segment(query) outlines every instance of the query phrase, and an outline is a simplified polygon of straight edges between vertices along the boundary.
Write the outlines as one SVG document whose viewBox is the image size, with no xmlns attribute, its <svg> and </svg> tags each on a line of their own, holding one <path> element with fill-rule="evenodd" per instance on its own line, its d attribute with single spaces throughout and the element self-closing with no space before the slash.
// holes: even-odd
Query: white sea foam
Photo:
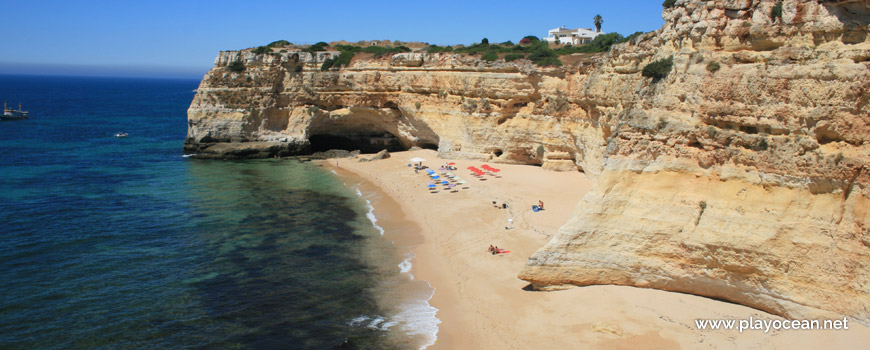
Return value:
<svg viewBox="0 0 870 350">
<path fill-rule="evenodd" d="M 382 237 L 386 231 L 381 226 L 377 224 L 377 219 L 373 212 L 374 212 L 374 208 L 371 203 L 367 198 L 366 201 L 366 205 L 368 209 L 366 216 L 372 223 L 373 227 L 377 229 L 380 233 Z"/>
<path fill-rule="evenodd" d="M 395 321 L 388 321 L 385 317 L 378 315 L 372 317 L 366 316 L 360 316 L 355 318 L 348 322 L 348 325 L 355 327 L 362 327 L 372 329 L 374 330 L 387 331 L 392 327 L 399 323 Z"/>
<path fill-rule="evenodd" d="M 348 324 L 351 326 L 356 327 L 360 325 L 364 322 L 370 318 L 367 316 L 358 316 L 360 317 L 353 318 Z"/>
<path fill-rule="evenodd" d="M 383 331 L 387 331 L 394 327 L 393 331 L 399 330 L 405 334 L 416 338 L 419 337 L 423 339 L 423 343 L 419 349 L 422 350 L 434 345 L 437 339 L 437 335 L 441 321 L 437 318 L 438 309 L 430 305 L 429 301 L 434 297 L 435 289 L 426 281 L 429 291 L 428 296 L 407 301 L 401 304 L 399 312 L 388 319 L 382 316 L 360 316 L 350 321 L 350 325 L 356 327 L 364 327 Z M 412 250 L 398 266 L 401 273 L 407 273 L 410 279 L 415 280 L 411 270 L 413 266 L 411 262 L 416 256 Z M 374 209 L 370 200 L 365 199 L 368 210 L 366 217 L 371 221 L 373 226 L 383 235 L 385 231 L 377 222 L 377 218 L 374 214 Z M 362 192 L 357 185 L 354 189 L 359 198 L 363 198 Z"/>
<path fill-rule="evenodd" d="M 421 337 L 424 343 L 418 349 L 423 350 L 434 344 L 437 340 L 438 326 L 441 322 L 437 317 L 438 309 L 431 306 L 429 302 L 434 294 L 434 288 L 428 298 L 409 301 L 401 306 L 399 313 L 390 318 L 379 315 L 369 316 L 364 315 L 354 318 L 347 323 L 351 326 L 382 331 L 389 331 L 394 327 L 405 334 L 416 338 Z"/>
<path fill-rule="evenodd" d="M 412 268 L 412 265 L 411 260 L 415 258 L 415 255 L 412 251 L 411 253 L 407 255 L 405 259 L 400 263 L 398 265 L 399 268 L 401 273 L 405 273 L 408 274 L 409 278 L 414 281 L 414 275 L 410 272 Z"/>
<path fill-rule="evenodd" d="M 331 170 L 332 173 L 336 175 L 340 175 L 334 170 Z"/>
<path fill-rule="evenodd" d="M 182 157 L 187 158 L 191 157 L 192 156 L 197 155 L 195 154 L 186 154 L 182 155 Z"/>
<path fill-rule="evenodd" d="M 437 340 L 438 326 L 441 322 L 437 317 L 438 309 L 430 305 L 429 302 L 436 291 L 432 288 L 432 292 L 426 300 L 420 299 L 402 306 L 402 311 L 392 318 L 399 324 L 398 328 L 405 332 L 406 334 L 414 336 L 422 336 L 424 340 L 424 344 L 419 348 L 422 350 L 434 344 Z"/>
</svg>

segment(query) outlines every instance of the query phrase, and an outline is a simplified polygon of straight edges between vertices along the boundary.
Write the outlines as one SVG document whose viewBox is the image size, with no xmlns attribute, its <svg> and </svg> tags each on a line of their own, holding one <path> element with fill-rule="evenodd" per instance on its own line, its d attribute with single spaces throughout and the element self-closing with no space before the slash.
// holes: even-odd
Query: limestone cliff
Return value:
<svg viewBox="0 0 870 350">
<path fill-rule="evenodd" d="M 550 243 L 532 256 L 520 276 L 542 290 L 568 285 L 619 284 L 684 292 L 726 299 L 791 318 L 848 315 L 867 325 L 870 320 L 870 224 L 868 159 L 870 131 L 870 46 L 867 40 L 870 1 L 783 1 L 781 18 L 771 18 L 774 1 L 677 1 L 675 7 L 664 10 L 665 26 L 638 44 L 615 48 L 584 86 L 587 98 L 593 99 L 607 129 L 607 149 L 603 169 L 595 188 L 585 197 L 574 217 L 556 235 Z M 650 60 L 673 56 L 674 70 L 658 83 L 648 83 L 636 73 Z"/>
<path fill-rule="evenodd" d="M 568 68 L 539 68 L 525 60 L 508 63 L 503 61 L 487 62 L 471 56 L 448 54 L 404 53 L 385 58 L 367 57 L 355 58 L 347 68 L 320 71 L 323 60 L 337 56 L 338 52 L 322 52 L 315 56 L 304 51 L 257 55 L 247 51 L 220 52 L 214 67 L 204 78 L 188 112 L 189 127 L 185 151 L 203 156 L 262 156 L 300 154 L 333 147 L 375 152 L 385 148 L 391 151 L 415 146 L 439 150 L 443 157 L 460 157 L 529 164 L 543 164 L 545 152 L 569 151 L 570 171 L 580 166 L 600 170 L 606 144 L 601 129 L 587 109 L 570 100 L 579 86 L 570 83 L 586 76 L 602 55 L 578 57 L 579 62 Z M 244 71 L 234 72 L 227 66 L 235 61 L 244 62 Z"/>
<path fill-rule="evenodd" d="M 576 215 L 555 235 L 550 243 L 532 256 L 520 276 L 542 290 L 572 285 L 621 284 L 685 292 L 730 300 L 789 317 L 845 315 L 870 324 L 870 164 L 870 40 L 870 0 L 783 0 L 780 16 L 773 16 L 777 2 L 765 0 L 678 1 L 664 12 L 664 28 L 615 47 L 608 54 L 571 57 L 571 64 L 558 68 L 540 68 L 522 60 L 508 63 L 452 54 L 403 53 L 388 57 L 356 57 L 348 66 L 321 71 L 321 63 L 338 52 L 255 54 L 249 51 L 222 52 L 202 82 L 190 108 L 186 151 L 206 156 L 235 157 L 299 154 L 336 146 L 354 147 L 371 152 L 412 147 L 437 148 L 442 156 L 542 165 L 555 170 L 580 169 L 597 178 L 596 186 L 578 207 Z M 668 76 L 655 81 L 640 74 L 649 62 L 668 58 L 674 61 Z"/>
</svg>

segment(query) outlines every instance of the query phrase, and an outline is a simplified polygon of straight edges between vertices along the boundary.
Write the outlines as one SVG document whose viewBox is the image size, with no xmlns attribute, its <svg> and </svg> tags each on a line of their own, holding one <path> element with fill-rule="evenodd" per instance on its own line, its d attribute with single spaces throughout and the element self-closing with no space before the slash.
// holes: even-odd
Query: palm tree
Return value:
<svg viewBox="0 0 870 350">
<path fill-rule="evenodd" d="M 596 28 L 596 32 L 600 32 L 601 30 L 601 25 L 603 22 L 603 18 L 598 14 L 593 18 L 594 24 Z"/>
</svg>

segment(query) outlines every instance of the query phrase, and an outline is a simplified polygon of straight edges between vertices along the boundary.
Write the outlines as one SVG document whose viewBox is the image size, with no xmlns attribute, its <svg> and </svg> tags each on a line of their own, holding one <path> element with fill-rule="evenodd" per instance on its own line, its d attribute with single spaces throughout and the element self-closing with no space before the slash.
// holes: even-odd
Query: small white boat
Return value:
<svg viewBox="0 0 870 350">
<path fill-rule="evenodd" d="M 119 132 L 114 135 L 115 138 L 123 138 L 128 137 L 128 133 L 123 132 Z"/>
</svg>

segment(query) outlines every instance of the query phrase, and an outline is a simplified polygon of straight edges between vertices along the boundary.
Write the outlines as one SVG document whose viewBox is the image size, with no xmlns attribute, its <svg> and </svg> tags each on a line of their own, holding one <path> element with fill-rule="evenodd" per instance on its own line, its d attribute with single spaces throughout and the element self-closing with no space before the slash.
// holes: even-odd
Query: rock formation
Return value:
<svg viewBox="0 0 870 350">
<path fill-rule="evenodd" d="M 870 0 L 724 0 L 702 1 L 678 0 L 663 12 L 664 28 L 618 45 L 607 54 L 571 57 L 572 63 L 559 68 L 539 68 L 526 61 L 485 61 L 465 55 L 406 53 L 383 58 L 357 56 L 348 66 L 321 71 L 320 64 L 338 52 L 257 54 L 247 51 L 221 52 L 190 105 L 187 152 L 216 157 L 263 156 L 306 153 L 340 145 L 371 152 L 419 147 L 437 149 L 442 156 L 540 165 L 553 170 L 581 169 L 598 180 L 571 220 L 527 264 L 519 276 L 541 290 L 593 284 L 619 284 L 684 292 L 729 300 L 792 318 L 846 315 L 865 324 L 870 323 L 870 111 Z M 640 74 L 646 64 L 671 57 L 674 66 L 666 76 L 655 81 Z"/>
<path fill-rule="evenodd" d="M 801 318 L 847 315 L 865 324 L 870 322 L 870 224 L 868 158 L 870 134 L 870 67 L 867 37 L 870 1 L 783 1 L 781 18 L 770 18 L 774 1 L 677 1 L 675 7 L 664 10 L 665 26 L 636 45 L 615 48 L 584 87 L 605 121 L 607 150 L 597 185 L 583 200 L 575 215 L 546 246 L 532 256 L 519 276 L 541 289 L 561 288 L 567 285 L 618 284 L 684 292 L 729 300 L 788 317 Z M 659 83 L 647 83 L 636 73 L 649 61 L 672 56 L 675 69 Z"/>
</svg>

